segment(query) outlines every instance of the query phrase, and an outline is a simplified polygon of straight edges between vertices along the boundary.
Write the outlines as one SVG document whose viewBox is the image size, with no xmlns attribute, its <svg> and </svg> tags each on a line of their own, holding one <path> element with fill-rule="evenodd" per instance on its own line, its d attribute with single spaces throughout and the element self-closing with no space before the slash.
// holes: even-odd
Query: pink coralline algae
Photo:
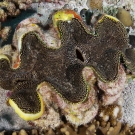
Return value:
<svg viewBox="0 0 135 135">
<path fill-rule="evenodd" d="M 119 98 L 123 89 L 124 89 L 126 81 L 126 74 L 121 64 L 118 71 L 118 73 L 119 75 L 117 80 L 112 82 L 108 82 L 106 83 L 99 80 L 98 81 L 98 85 L 100 89 L 104 91 L 104 95 L 102 99 L 104 104 L 107 105 L 111 104 Z"/>
</svg>

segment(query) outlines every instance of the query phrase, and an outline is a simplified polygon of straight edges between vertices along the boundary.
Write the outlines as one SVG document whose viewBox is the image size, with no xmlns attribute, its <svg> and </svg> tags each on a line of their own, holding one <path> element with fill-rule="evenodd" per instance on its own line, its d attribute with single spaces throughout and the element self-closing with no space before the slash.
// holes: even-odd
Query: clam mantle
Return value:
<svg viewBox="0 0 135 135">
<path fill-rule="evenodd" d="M 40 89 L 43 82 L 47 82 L 52 88 L 55 91 L 65 100 L 70 103 L 82 103 L 86 101 L 90 90 L 88 83 L 82 74 L 84 68 L 89 67 L 93 69 L 95 76 L 99 78 L 103 82 L 110 82 L 117 81 L 120 64 L 120 59 L 124 60 L 125 64 L 130 70 L 134 70 L 134 50 L 128 47 L 128 39 L 126 31 L 123 25 L 120 21 L 113 17 L 108 15 L 103 15 L 101 14 L 99 19 L 95 25 L 95 34 L 91 33 L 88 28 L 76 14 L 65 9 L 56 12 L 53 16 L 57 15 L 57 19 L 53 19 L 56 28 L 60 39 L 60 44 L 59 48 L 49 48 L 46 43 L 42 39 L 39 32 L 35 31 L 27 31 L 19 40 L 20 45 L 18 50 L 19 55 L 18 55 L 20 62 L 18 68 L 12 68 L 12 62 L 9 56 L 5 55 L 0 55 L 0 86 L 5 89 L 13 90 L 12 94 L 9 99 L 9 103 L 23 119 L 28 120 L 33 120 L 39 118 L 43 114 L 44 110 L 44 105 L 42 97 L 38 91 Z M 63 15 L 65 11 L 73 14 L 73 15 L 65 19 Z M 81 58 L 78 57 L 78 52 L 80 56 L 81 54 Z"/>
</svg>

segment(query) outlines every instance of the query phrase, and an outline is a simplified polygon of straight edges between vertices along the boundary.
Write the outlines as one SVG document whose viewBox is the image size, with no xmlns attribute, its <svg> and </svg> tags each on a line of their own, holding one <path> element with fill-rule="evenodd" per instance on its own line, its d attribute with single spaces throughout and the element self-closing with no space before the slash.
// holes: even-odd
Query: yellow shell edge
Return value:
<svg viewBox="0 0 135 135">
<path fill-rule="evenodd" d="M 118 22 L 120 21 L 116 18 L 112 16 L 108 15 L 105 15 L 101 17 L 102 18 L 98 20 L 98 23 L 101 23 L 103 21 L 104 17 L 106 17 L 114 21 L 114 22 Z"/>
<path fill-rule="evenodd" d="M 8 60 L 9 64 L 10 62 L 9 58 L 5 55 L 4 54 L 0 54 L 0 59 L 4 59 Z"/>
<path fill-rule="evenodd" d="M 119 21 L 117 18 L 109 15 L 104 15 L 107 17 L 117 22 Z"/>
<path fill-rule="evenodd" d="M 73 17 L 74 19 L 74 15 L 70 13 L 71 14 L 67 14 L 65 10 L 62 10 L 58 11 L 54 14 L 52 18 L 54 27 L 56 28 L 57 27 L 57 23 L 59 20 L 66 21 L 70 21 Z"/>
<path fill-rule="evenodd" d="M 12 99 L 9 99 L 8 101 L 10 105 L 21 118 L 27 121 L 31 120 L 35 120 L 42 116 L 42 115 L 44 112 L 44 105 L 43 100 L 40 94 L 38 93 L 39 98 L 41 103 L 41 108 L 40 112 L 39 112 L 35 114 L 26 113 L 22 111 Z"/>
</svg>

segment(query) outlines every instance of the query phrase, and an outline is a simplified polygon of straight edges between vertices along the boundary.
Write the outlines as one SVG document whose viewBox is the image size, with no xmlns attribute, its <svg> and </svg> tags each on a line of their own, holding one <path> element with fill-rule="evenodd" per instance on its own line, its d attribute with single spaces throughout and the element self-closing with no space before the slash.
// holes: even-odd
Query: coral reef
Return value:
<svg viewBox="0 0 135 135">
<path fill-rule="evenodd" d="M 31 9 L 37 12 L 33 15 L 32 14 L 32 18 L 36 18 L 39 22 L 40 20 L 40 22 L 43 26 L 47 25 L 48 21 L 53 21 L 50 19 L 50 15 L 53 14 L 54 11 L 56 10 L 60 10 L 60 9 L 65 7 L 63 6 L 67 3 L 64 1 L 59 1 L 59 3 L 54 3 L 50 2 L 52 3 L 47 2 L 33 3 L 31 5 Z"/>
<path fill-rule="evenodd" d="M 76 135 L 93 135 L 97 134 L 104 135 L 112 135 L 135 134 L 134 126 L 135 122 L 133 118 L 134 116 L 133 92 L 134 88 L 134 82 L 135 64 L 134 38 L 131 39 L 131 33 L 134 33 L 134 9 L 132 5 L 129 1 L 121 0 L 95 0 L 84 1 L 78 0 L 65 1 L 53 0 L 55 1 L 47 0 L 4 0 L 0 2 L 0 21 L 5 21 L 9 17 L 14 17 L 20 14 L 24 10 L 31 8 L 38 11 L 32 17 L 20 22 L 16 28 L 12 45 L 7 45 L 0 49 L 0 86 L 11 91 L 3 92 L 5 100 L 0 99 L 1 105 L 8 98 L 7 104 L 10 104 L 10 115 L 13 115 L 12 119 L 17 119 L 19 123 L 15 124 L 4 118 L 9 116 L 9 112 L 5 117 L 5 107 L 0 112 L 0 121 L 2 129 L 19 129 L 24 125 L 30 127 L 36 128 L 39 130 L 28 130 L 15 131 L 11 134 L 40 134 L 51 135 L 55 134 Z M 9 34 L 9 27 L 4 27 L 0 32 L 1 40 L 6 40 Z M 33 120 L 28 123 L 19 119 L 13 111 L 13 108 L 19 116 L 26 120 Z M 129 34 L 130 42 L 128 42 L 128 37 L 125 29 L 122 23 L 130 30 Z M 87 11 L 92 12 L 84 20 L 83 15 L 86 15 L 86 9 L 91 8 Z M 129 75 L 132 75 L 128 81 L 128 83 L 124 89 L 125 83 Z M 63 11 L 70 11 L 71 14 L 63 13 Z M 121 99 L 123 99 L 124 103 L 121 108 Z M 64 8 L 60 12 L 55 10 L 59 10 L 60 8 Z M 77 14 L 77 12 L 81 14 L 82 19 Z M 8 134 L 4 130 L 1 134 Z M 95 9 L 99 9 L 101 11 L 92 11 Z M 80 12 L 84 8 L 84 13 Z M 123 113 L 122 120 L 121 119 L 121 113 Z M 101 12 L 109 14 L 110 15 L 103 14 Z M 11 123 L 15 126 L 11 127 Z M 87 26 L 82 21 L 86 22 Z M 74 10 L 72 13 L 70 9 Z M 117 19 L 111 16 L 117 17 Z"/>
<path fill-rule="evenodd" d="M 121 107 L 118 105 L 112 104 L 114 105 L 102 106 L 100 108 L 97 116 L 97 120 L 101 123 L 99 124 L 103 127 L 107 126 L 108 121 L 109 122 L 111 126 L 115 126 L 118 120 L 121 118 L 122 114 Z"/>
<path fill-rule="evenodd" d="M 133 135 L 135 134 L 134 127 L 135 126 L 129 127 L 129 126 L 125 124 L 125 125 L 120 122 L 117 122 L 115 126 L 110 126 L 110 123 L 107 123 L 105 127 L 100 126 L 100 122 L 99 122 L 95 120 L 95 121 L 92 122 L 85 126 L 81 126 L 78 128 L 77 129 L 70 124 L 68 123 L 61 122 L 60 126 L 56 129 L 54 130 L 51 128 L 48 129 L 41 132 L 36 129 L 29 130 L 25 130 L 23 129 L 19 131 L 4 131 L 0 132 L 0 134 L 5 135 L 5 134 L 20 135 L 40 135 L 38 134 L 47 135 L 62 135 L 60 134 L 65 135 Z"/>
<path fill-rule="evenodd" d="M 103 12 L 109 15 L 116 17 L 116 16 L 118 12 L 118 8 L 114 6 L 107 6 L 109 5 L 103 7 Z"/>
<path fill-rule="evenodd" d="M 9 15 L 10 16 L 13 17 L 19 15 L 20 14 L 20 10 L 16 8 L 15 4 L 13 2 L 9 2 L 5 0 L 6 1 L 0 2 L 0 10 L 1 8 L 0 16 L 0 21 L 5 21 Z M 6 8 L 7 10 L 7 12 L 5 12 L 2 8 Z"/>
<path fill-rule="evenodd" d="M 9 19 L 10 20 L 15 18 L 13 17 L 15 17 L 25 10 L 30 9 L 28 10 L 36 13 L 33 13 L 33 18 L 37 18 L 38 22 L 39 22 L 43 25 L 46 25 L 47 20 L 49 16 L 53 11 L 53 10 L 57 10 L 62 8 L 66 2 L 64 1 L 50 1 L 46 2 L 46 0 L 40 0 L 42 1 L 38 0 L 37 1 L 35 0 L 8 0 L 10 1 L 6 0 L 4 0 L 0 2 L 0 22 L 2 21 L 3 25 L 5 21 Z M 6 28 L 2 30 L 0 34 L 0 38 L 1 36 L 3 39 L 7 39 L 6 35 L 4 34 L 9 34 L 4 32 L 7 32 L 6 29 L 7 31 L 9 27 L 4 27 Z M 2 44 L 4 45 L 3 42 Z"/>
<path fill-rule="evenodd" d="M 110 5 L 113 5 L 111 4 L 115 5 L 121 0 L 105 0 L 103 1 Z"/>
<path fill-rule="evenodd" d="M 14 17 L 18 16 L 21 12 L 21 10 L 25 10 L 30 9 L 32 5 L 30 4 L 34 3 L 47 2 L 52 2 L 56 3 L 60 2 L 58 3 L 62 4 L 64 3 L 59 0 L 53 0 L 55 1 L 49 0 L 4 0 L 0 2 L 0 21 L 4 21 L 8 18 L 6 17 Z M 7 10 L 4 10 L 5 9 Z"/>
<path fill-rule="evenodd" d="M 79 15 L 80 12 L 83 8 L 88 9 L 87 0 L 82 0 L 84 1 L 80 0 L 69 0 L 68 3 L 63 7 L 68 9 L 75 10 Z"/>
</svg>

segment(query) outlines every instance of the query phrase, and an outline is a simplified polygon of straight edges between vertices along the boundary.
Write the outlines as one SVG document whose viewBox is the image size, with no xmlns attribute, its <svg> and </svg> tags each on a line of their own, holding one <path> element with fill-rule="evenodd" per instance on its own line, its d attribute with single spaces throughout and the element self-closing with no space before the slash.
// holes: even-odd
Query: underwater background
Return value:
<svg viewBox="0 0 135 135">
<path fill-rule="evenodd" d="M 76 33 L 76 43 L 73 39 L 75 45 L 78 42 L 81 47 L 76 46 L 76 56 L 80 63 L 85 61 L 89 52 L 83 48 L 86 41 L 95 44 L 99 44 L 95 37 L 97 31 L 103 35 L 101 39 L 105 40 L 110 43 L 115 43 L 110 37 L 110 42 L 105 34 L 104 29 L 98 31 L 97 24 L 103 21 L 103 28 L 105 27 L 108 31 L 108 36 L 110 32 L 115 39 L 122 39 L 118 46 L 123 46 L 120 44 L 127 44 L 128 49 L 125 62 L 123 57 L 120 58 L 121 62 L 117 71 L 118 76 L 116 80 L 111 78 L 113 76 L 110 76 L 97 73 L 94 71 L 99 69 L 94 70 L 85 65 L 85 69 L 83 66 L 82 75 L 85 83 L 90 90 L 87 94 L 87 98 L 85 102 L 80 102 L 73 104 L 68 102 L 64 99 L 61 93 L 52 90 L 52 87 L 46 82 L 37 88 L 43 99 L 45 112 L 40 118 L 26 121 L 26 120 L 20 117 L 18 113 L 15 113 L 14 107 L 10 104 L 9 100 L 14 98 L 13 93 L 10 88 L 6 90 L 3 89 L 1 78 L 5 78 L 6 75 L 2 66 L 0 73 L 0 128 L 1 134 L 20 134 L 27 135 L 31 134 L 36 135 L 36 134 L 51 135 L 95 135 L 93 134 L 101 135 L 135 135 L 135 95 L 134 62 L 135 54 L 134 50 L 135 44 L 135 0 L 56 0 L 18 0 L 20 1 L 12 0 L 0 0 L 0 60 L 5 57 L 2 55 L 11 56 L 8 58 L 12 59 L 12 68 L 17 69 L 19 65 L 17 59 L 21 50 L 20 42 L 22 42 L 23 36 L 31 31 L 37 31 L 38 35 L 36 38 L 45 42 L 47 47 L 56 50 L 60 47 L 61 42 L 58 33 L 55 32 L 59 30 L 55 24 L 56 19 L 69 21 L 69 24 L 72 23 L 71 18 L 77 18 L 79 22 Z M 69 77 L 73 82 L 72 78 L 76 79 L 71 74 L 79 74 L 80 67 L 70 67 L 72 72 L 68 71 Z M 84 28 L 88 36 L 90 32 L 91 34 L 88 40 L 84 38 L 83 33 Z M 107 25 L 107 22 L 104 23 L 104 18 L 102 19 L 102 15 L 110 21 L 110 26 Z M 67 60 L 69 58 L 69 62 L 67 64 L 74 62 L 72 59 L 71 62 L 69 57 L 67 58 L 58 57 L 61 60 Z M 69 33 L 68 24 L 64 24 L 67 25 L 63 29 L 65 35 L 68 30 Z M 93 55 L 89 55 L 91 59 L 97 57 L 95 48 Z M 106 82 L 104 81 L 106 76 L 114 81 Z M 35 58 L 34 56 L 38 52 L 34 51 L 34 54 L 30 50 L 30 54 L 34 55 L 29 58 Z M 68 41 L 67 35 L 65 36 L 66 44 L 73 43 Z M 27 70 L 31 67 L 31 63 L 26 63 Z M 110 56 L 109 60 L 112 60 L 110 63 L 114 63 L 112 58 Z M 112 19 L 117 25 L 111 24 Z M 59 52 L 59 53 L 67 55 L 66 52 Z M 80 100 L 73 96 L 74 100 Z M 79 31 L 79 27 L 82 32 L 80 35 Z M 92 36 L 93 42 L 89 41 Z M 66 86 L 62 85 L 70 88 L 71 84 Z M 54 63 L 51 60 L 47 63 Z M 56 72 L 55 71 L 49 74 L 49 70 L 48 71 L 49 75 Z M 77 34 L 81 36 L 77 39 Z M 99 61 L 96 63 L 103 65 Z M 112 69 L 114 64 L 110 64 Z M 74 68 L 79 72 L 73 71 Z M 28 98 L 25 94 L 24 99 Z M 83 82 L 79 82 L 79 87 L 81 84 Z M 67 14 L 68 18 L 64 19 Z M 53 68 L 48 67 L 48 70 Z M 52 81 L 57 82 L 57 79 Z M 116 22 L 120 23 L 118 26 Z M 54 59 L 50 56 L 50 57 L 45 57 Z M 40 48 L 36 49 L 40 51 Z M 23 105 L 23 102 L 19 103 Z"/>
</svg>

